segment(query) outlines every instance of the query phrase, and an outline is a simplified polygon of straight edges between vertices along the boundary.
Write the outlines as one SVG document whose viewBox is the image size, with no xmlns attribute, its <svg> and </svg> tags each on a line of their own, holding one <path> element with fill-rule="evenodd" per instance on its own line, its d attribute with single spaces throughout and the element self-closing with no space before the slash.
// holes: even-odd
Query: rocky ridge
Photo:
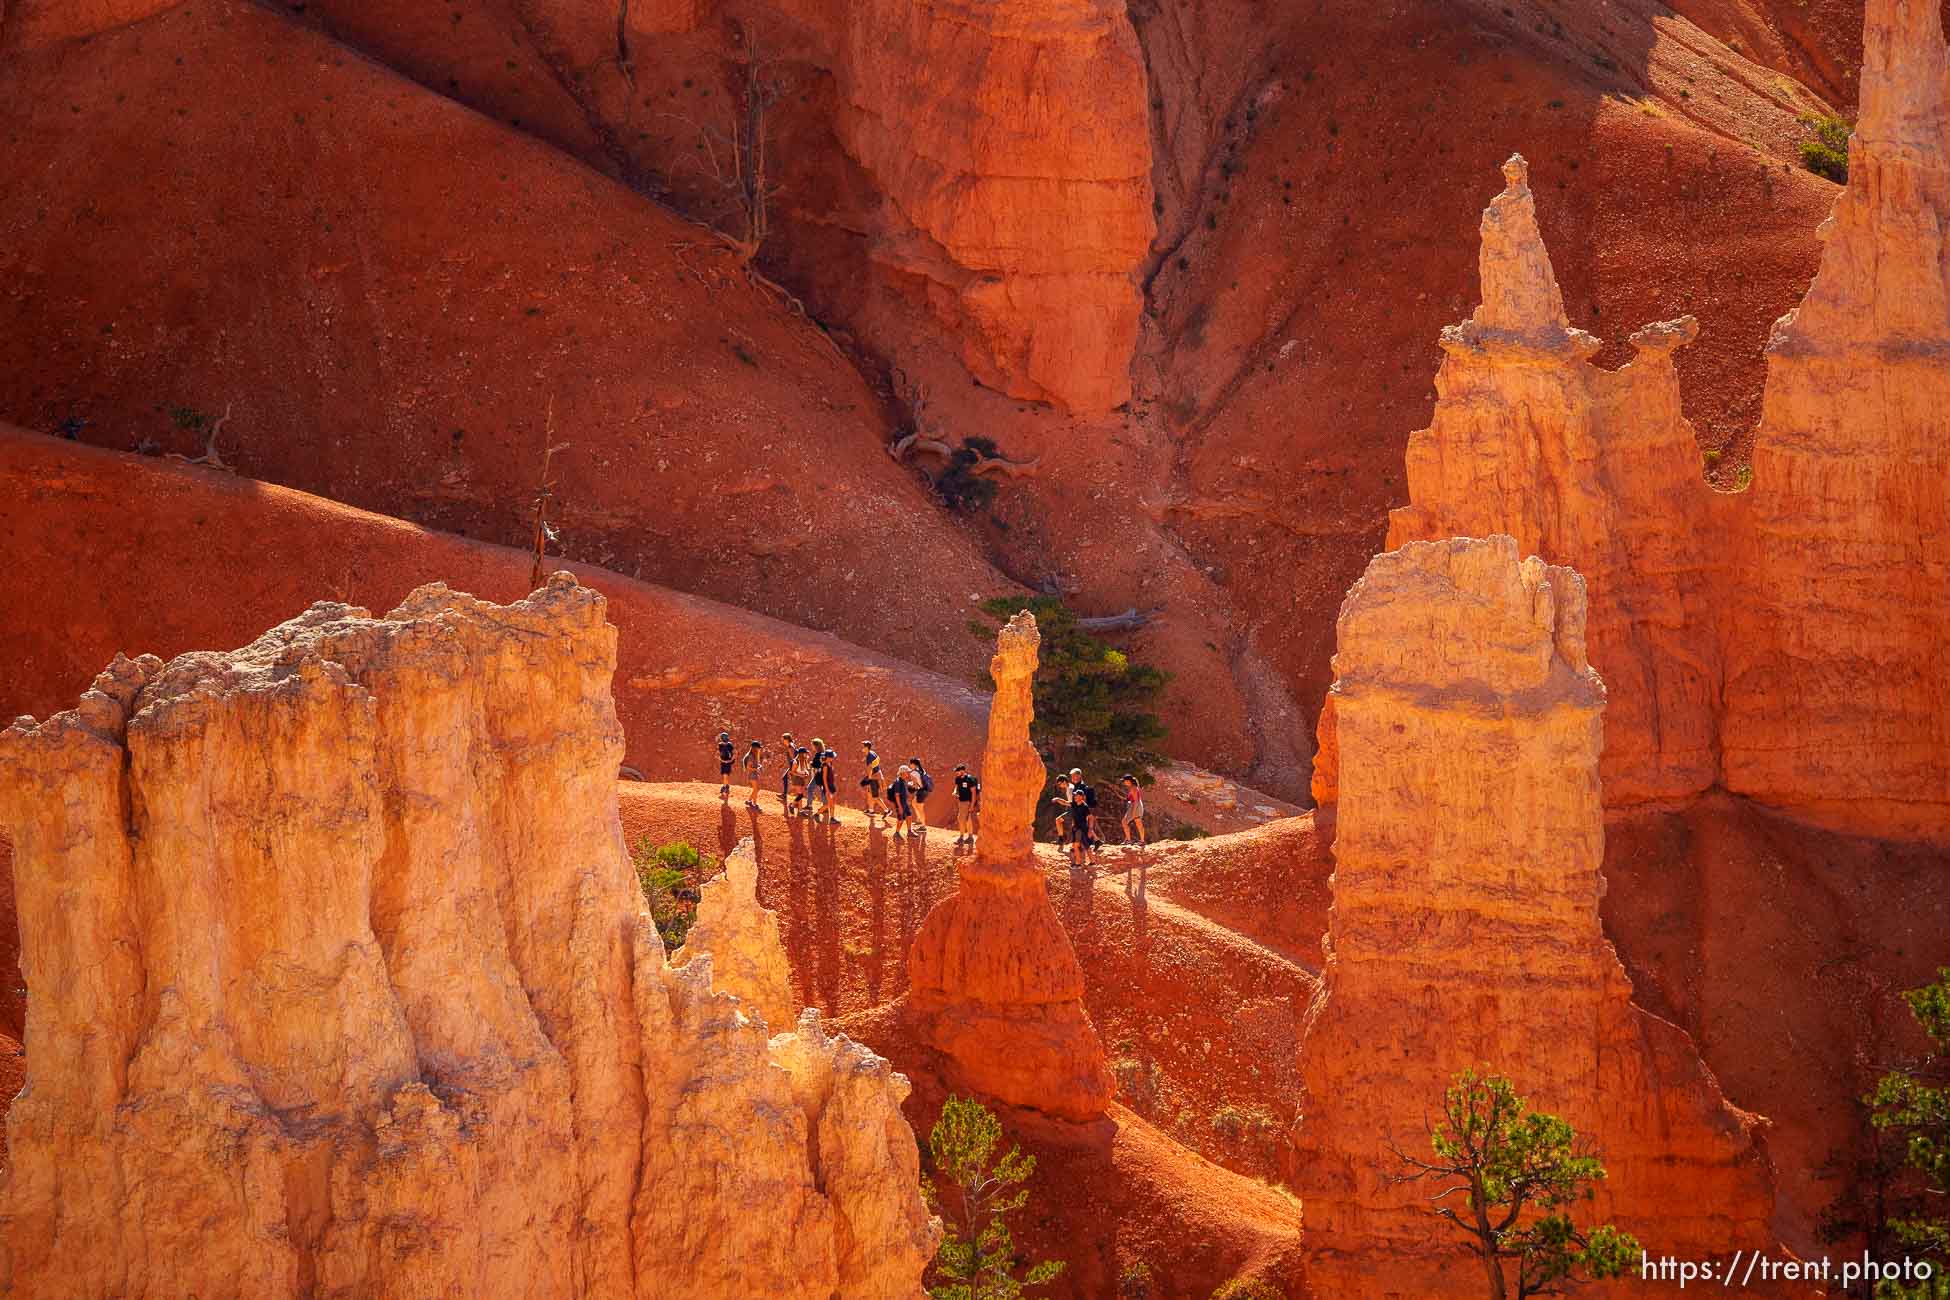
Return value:
<svg viewBox="0 0 1950 1300">
<path fill-rule="evenodd" d="M 492 1295 L 519 1276 L 528 1295 L 560 1297 L 816 1293 L 915 1298 L 935 1235 L 918 1195 L 917 1149 L 900 1111 L 907 1081 L 811 1016 L 774 1040 L 735 996 L 715 991 L 708 957 L 669 967 L 624 854 L 613 779 L 622 743 L 609 691 L 616 641 L 601 598 L 561 573 L 530 598 L 504 607 L 426 586 L 386 617 L 322 603 L 237 652 L 115 661 L 73 709 L 38 725 L 24 717 L 0 734 L 0 815 L 15 846 L 28 1008 L 29 1084 L 9 1115 L 10 1164 L 0 1187 L 0 1283 L 19 1297 L 195 1294 L 207 1297 Z"/>
</svg>

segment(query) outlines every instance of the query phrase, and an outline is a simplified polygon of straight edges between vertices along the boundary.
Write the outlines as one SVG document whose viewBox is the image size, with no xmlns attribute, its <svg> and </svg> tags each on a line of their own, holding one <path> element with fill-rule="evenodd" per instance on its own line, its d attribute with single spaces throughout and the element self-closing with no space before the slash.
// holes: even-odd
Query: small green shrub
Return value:
<svg viewBox="0 0 1950 1300">
<path fill-rule="evenodd" d="M 1839 184 L 1846 184 L 1848 177 L 1848 146 L 1853 127 L 1847 119 L 1834 115 L 1802 117 L 1801 124 L 1810 130 L 1811 136 L 1800 143 L 1800 151 L 1803 163 L 1807 170 Z"/>
<path fill-rule="evenodd" d="M 667 950 L 681 947 L 694 920 L 701 881 L 717 867 L 717 859 L 701 853 L 688 843 L 682 841 L 659 845 L 644 836 L 632 850 L 632 860 L 646 903 Z"/>
<path fill-rule="evenodd" d="M 1148 1263 L 1140 1260 L 1127 1266 L 1120 1275 L 1118 1283 L 1118 1300 L 1151 1300 L 1155 1293 L 1156 1284 L 1154 1274 Z"/>
<path fill-rule="evenodd" d="M 1221 1106 L 1211 1117 L 1211 1129 L 1229 1140 L 1236 1141 L 1249 1137 L 1262 1138 L 1276 1126 L 1276 1119 L 1264 1107 L 1254 1106 L 1239 1108 L 1228 1103 Z"/>
</svg>

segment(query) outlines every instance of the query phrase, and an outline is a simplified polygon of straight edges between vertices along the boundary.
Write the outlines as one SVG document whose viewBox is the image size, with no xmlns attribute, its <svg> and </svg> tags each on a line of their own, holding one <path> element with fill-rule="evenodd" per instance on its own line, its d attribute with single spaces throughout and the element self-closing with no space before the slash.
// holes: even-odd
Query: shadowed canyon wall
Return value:
<svg viewBox="0 0 1950 1300">
<path fill-rule="evenodd" d="M 1435 421 L 1408 446 L 1409 505 L 1393 513 L 1388 541 L 1508 532 L 1524 550 L 1589 574 L 1593 661 L 1612 694 L 1603 773 L 1608 801 L 1623 804 L 1688 797 L 1715 786 L 1857 833 L 1940 838 L 1950 833 L 1950 669 L 1940 653 L 1950 622 L 1950 451 L 1941 431 L 1950 385 L 1950 270 L 1942 227 L 1950 212 L 1950 59 L 1934 0 L 1874 0 L 1867 12 L 1861 119 L 1851 148 L 1851 179 L 1824 227 L 1824 260 L 1802 306 L 1778 321 L 1768 347 L 1768 378 L 1749 491 L 1720 495 L 1704 484 L 1670 358 L 1695 332 L 1690 319 L 1649 326 L 1633 337 L 1640 357 L 1615 373 L 1591 365 L 1592 339 L 1568 327 L 1520 157 L 1506 166 L 1508 187 L 1483 216 L 1482 305 L 1469 322 L 1445 330 Z M 1333 794 L 1332 746 L 1317 791 Z"/>
<path fill-rule="evenodd" d="M 1606 688 L 1586 660 L 1586 589 L 1574 571 L 1520 555 L 1510 537 L 1411 543 L 1374 559 L 1341 608 L 1333 688 L 1340 759 L 1334 871 L 1323 986 L 1309 1011 L 1301 1065 L 1306 1094 L 1297 1139 L 1312 1275 L 1328 1294 L 1367 1294 L 1380 1258 L 1396 1294 L 1451 1294 L 1480 1286 L 1480 1267 L 1429 1216 L 1430 1186 L 1398 1183 L 1389 1145 L 1427 1157 L 1426 1120 L 1456 1071 L 1474 1066 L 1509 1075 L 1529 1101 L 1595 1138 L 1610 1174 L 1593 1212 L 1640 1234 L 1648 1249 L 1711 1252 L 1770 1240 L 1771 1174 L 1752 1134 L 1754 1119 L 1730 1108 L 1685 1033 L 1631 1005 L 1632 987 L 1600 925 L 1604 820 L 1598 775 Z"/>
<path fill-rule="evenodd" d="M 613 780 L 622 744 L 609 690 L 616 645 L 602 599 L 561 573 L 528 599 L 503 607 L 427 586 L 385 618 L 322 602 L 239 651 L 115 661 L 72 711 L 0 732 L 0 817 L 15 847 L 27 1009 L 28 1087 L 9 1114 L 10 1163 L 0 1187 L 0 1285 L 18 1297 L 498 1294 L 513 1276 L 534 1296 L 916 1295 L 935 1234 L 918 1198 L 916 1145 L 899 1109 L 908 1084 L 868 1051 L 823 1032 L 814 1013 L 781 1038 L 713 984 L 709 957 L 669 967 L 624 853 Z M 731 875 L 716 930 L 752 929 L 735 919 L 746 877 Z"/>
</svg>

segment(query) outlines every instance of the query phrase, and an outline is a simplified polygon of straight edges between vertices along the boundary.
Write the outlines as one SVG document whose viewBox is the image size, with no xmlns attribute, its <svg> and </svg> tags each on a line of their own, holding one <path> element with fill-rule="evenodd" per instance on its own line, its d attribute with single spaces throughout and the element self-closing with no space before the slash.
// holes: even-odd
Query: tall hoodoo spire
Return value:
<svg viewBox="0 0 1950 1300">
<path fill-rule="evenodd" d="M 978 860 L 988 865 L 1015 866 L 1029 862 L 1033 841 L 1033 821 L 1047 772 L 1029 737 L 1033 714 L 1033 679 L 1039 663 L 1040 634 L 1033 614 L 1022 610 L 1000 631 L 990 670 L 997 691 L 991 704 L 983 763 L 983 828 L 978 844 Z"/>
<path fill-rule="evenodd" d="M 1507 188 L 1490 203 L 1482 216 L 1480 261 L 1481 303 L 1469 321 L 1453 329 L 1474 343 L 1515 342 L 1554 351 L 1579 350 L 1586 354 L 1597 349 L 1597 341 L 1570 326 L 1563 298 L 1538 222 L 1534 198 L 1528 179 L 1528 164 L 1521 154 L 1514 154 L 1501 166 Z"/>
</svg>

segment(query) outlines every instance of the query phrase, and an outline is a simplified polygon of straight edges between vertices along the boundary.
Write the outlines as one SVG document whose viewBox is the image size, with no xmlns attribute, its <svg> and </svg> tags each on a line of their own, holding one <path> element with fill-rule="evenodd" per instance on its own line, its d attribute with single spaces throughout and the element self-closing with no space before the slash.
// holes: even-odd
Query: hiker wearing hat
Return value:
<svg viewBox="0 0 1950 1300">
<path fill-rule="evenodd" d="M 721 783 L 720 798 L 728 798 L 730 777 L 736 752 L 728 731 L 721 731 L 718 737 L 717 746 L 720 769 Z"/>
<path fill-rule="evenodd" d="M 748 747 L 741 761 L 750 785 L 746 806 L 757 809 L 760 777 L 763 766 L 762 744 L 760 740 L 753 738 L 748 741 Z"/>
<path fill-rule="evenodd" d="M 859 784 L 864 791 L 862 809 L 870 820 L 876 816 L 886 816 L 888 809 L 882 795 L 883 774 L 879 758 L 870 740 L 863 740 L 861 744 L 862 760 L 865 772 Z"/>
<path fill-rule="evenodd" d="M 1096 832 L 1097 798 L 1095 790 L 1083 780 L 1083 771 L 1079 768 L 1072 768 L 1069 774 L 1072 799 L 1071 815 L 1073 836 L 1077 829 L 1076 823 L 1080 816 L 1082 822 L 1084 859 L 1087 864 L 1093 850 L 1102 843 Z M 1076 796 L 1081 793 L 1081 813 L 1078 808 L 1079 801 Z"/>
<path fill-rule="evenodd" d="M 975 838 L 981 788 L 980 779 L 968 771 L 966 764 L 957 763 L 954 769 L 955 774 L 953 784 L 957 810 L 957 845 L 972 844 Z"/>
</svg>

